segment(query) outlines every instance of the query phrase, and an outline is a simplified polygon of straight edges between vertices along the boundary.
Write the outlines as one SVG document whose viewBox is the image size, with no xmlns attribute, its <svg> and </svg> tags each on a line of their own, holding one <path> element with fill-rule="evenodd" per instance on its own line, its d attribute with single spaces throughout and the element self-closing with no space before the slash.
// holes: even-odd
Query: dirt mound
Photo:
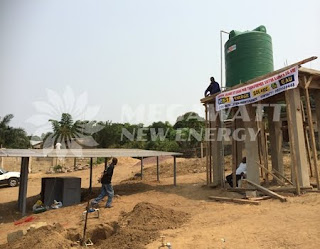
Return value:
<svg viewBox="0 0 320 249">
<path fill-rule="evenodd" d="M 161 207 L 161 206 L 143 202 L 136 205 L 131 212 L 123 213 L 117 222 L 99 224 L 87 230 L 87 238 L 90 238 L 94 244 L 94 248 L 116 248 L 118 249 L 141 248 L 160 237 L 159 231 L 166 229 L 173 229 L 182 225 L 189 217 L 187 213 Z M 61 225 L 57 223 L 58 224 L 45 226 L 29 232 L 19 240 L 12 243 L 0 246 L 0 249 L 6 249 L 31 248 L 35 249 L 50 248 L 63 248 L 80 247 L 79 242 L 82 236 L 82 227 L 72 228 L 65 230 Z"/>
<path fill-rule="evenodd" d="M 188 218 L 188 214 L 159 206 L 149 203 L 143 202 L 137 204 L 132 211 L 128 213 L 124 213 L 117 224 L 112 224 L 114 232 L 111 236 L 102 241 L 98 242 L 99 248 L 105 248 L 105 247 L 121 249 L 132 248 L 144 248 L 145 245 L 160 237 L 159 231 L 166 229 L 173 229 L 182 225 Z"/>
<path fill-rule="evenodd" d="M 157 163 L 157 157 L 148 157 L 143 159 L 143 163 L 144 165 L 155 164 Z M 159 163 L 161 163 L 169 160 L 173 160 L 172 158 L 174 157 L 170 156 L 159 156 Z M 141 164 L 141 160 L 138 160 L 134 166 L 139 166 Z"/>
<path fill-rule="evenodd" d="M 2 249 L 6 248 L 11 249 L 26 248 L 40 249 L 45 248 L 69 248 L 76 245 L 74 242 L 65 238 L 64 235 L 65 229 L 58 223 L 54 225 L 44 226 L 38 229 L 29 232 L 24 236 L 20 239 L 12 243 L 4 245 L 4 247 L 0 247 Z"/>
<path fill-rule="evenodd" d="M 136 205 L 132 211 L 124 215 L 120 221 L 120 223 L 125 224 L 129 227 L 133 229 L 137 229 L 145 231 L 154 231 L 168 229 L 174 229 L 178 227 L 185 221 L 186 217 L 186 213 L 180 212 L 170 209 L 164 208 L 160 206 L 145 202 L 141 202 Z"/>
<path fill-rule="evenodd" d="M 146 245 L 153 241 L 159 237 L 159 232 L 146 232 L 141 230 L 135 229 L 126 228 L 122 228 L 120 231 L 112 236 L 105 240 L 100 244 L 98 244 L 98 248 L 106 248 L 127 249 L 133 249 L 131 248 L 140 249 L 144 249 Z"/>
<path fill-rule="evenodd" d="M 134 165 L 140 162 L 140 161 L 141 160 L 130 157 L 119 157 L 118 160 L 118 164 L 121 165 L 126 165 L 124 164 L 130 165 Z"/>
</svg>

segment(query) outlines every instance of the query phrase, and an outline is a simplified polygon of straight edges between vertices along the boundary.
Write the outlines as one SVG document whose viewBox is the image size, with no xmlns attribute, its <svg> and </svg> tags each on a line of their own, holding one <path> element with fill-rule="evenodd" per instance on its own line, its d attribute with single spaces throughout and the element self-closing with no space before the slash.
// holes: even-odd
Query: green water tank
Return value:
<svg viewBox="0 0 320 249">
<path fill-rule="evenodd" d="M 243 32 L 232 30 L 229 35 L 229 40 L 226 42 L 224 47 L 225 51 L 225 60 L 226 82 L 226 87 L 231 87 L 240 83 L 243 83 L 249 80 L 273 71 L 274 70 L 273 61 L 272 39 L 270 35 L 268 35 L 264 26 L 260 26 L 252 31 Z"/>
</svg>

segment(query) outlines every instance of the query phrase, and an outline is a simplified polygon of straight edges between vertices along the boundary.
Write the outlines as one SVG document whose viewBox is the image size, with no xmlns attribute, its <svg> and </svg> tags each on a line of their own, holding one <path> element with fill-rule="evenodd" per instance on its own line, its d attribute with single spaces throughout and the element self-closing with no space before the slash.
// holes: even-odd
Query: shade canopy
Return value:
<svg viewBox="0 0 320 249">
<path fill-rule="evenodd" d="M 106 157 L 144 157 L 167 156 L 181 156 L 183 153 L 171 152 L 155 151 L 151 150 L 131 149 L 0 149 L 0 157 L 44 157 L 57 158 L 59 157 L 77 158 Z"/>
</svg>

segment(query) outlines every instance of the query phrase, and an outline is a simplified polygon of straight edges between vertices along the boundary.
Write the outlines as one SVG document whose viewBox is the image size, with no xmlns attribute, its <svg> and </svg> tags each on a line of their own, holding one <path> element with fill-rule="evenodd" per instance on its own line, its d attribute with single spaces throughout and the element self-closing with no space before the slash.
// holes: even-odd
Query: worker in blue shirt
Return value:
<svg viewBox="0 0 320 249">
<path fill-rule="evenodd" d="M 211 77 L 210 79 L 211 83 L 210 84 L 206 90 L 204 94 L 205 96 L 206 97 L 210 95 L 212 95 L 221 91 L 220 88 L 219 84 L 215 81 L 214 77 Z"/>
</svg>

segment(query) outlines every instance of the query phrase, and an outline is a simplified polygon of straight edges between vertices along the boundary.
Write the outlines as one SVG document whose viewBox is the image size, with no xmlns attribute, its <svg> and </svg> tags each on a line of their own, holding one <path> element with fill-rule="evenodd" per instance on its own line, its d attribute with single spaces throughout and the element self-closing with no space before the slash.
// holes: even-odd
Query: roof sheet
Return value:
<svg viewBox="0 0 320 249">
<path fill-rule="evenodd" d="M 0 157 L 55 157 L 53 158 L 62 157 L 80 158 L 84 157 L 88 158 L 93 157 L 144 157 L 165 156 L 179 156 L 183 153 L 170 152 L 158 151 L 135 149 L 59 149 L 61 150 L 53 149 L 0 149 Z"/>
<path fill-rule="evenodd" d="M 311 69 L 303 67 L 302 67 L 300 68 L 299 69 L 299 75 L 302 75 L 300 74 L 305 75 L 312 76 L 315 78 L 313 79 L 317 79 L 320 78 L 320 72 L 319 70 Z"/>
</svg>

